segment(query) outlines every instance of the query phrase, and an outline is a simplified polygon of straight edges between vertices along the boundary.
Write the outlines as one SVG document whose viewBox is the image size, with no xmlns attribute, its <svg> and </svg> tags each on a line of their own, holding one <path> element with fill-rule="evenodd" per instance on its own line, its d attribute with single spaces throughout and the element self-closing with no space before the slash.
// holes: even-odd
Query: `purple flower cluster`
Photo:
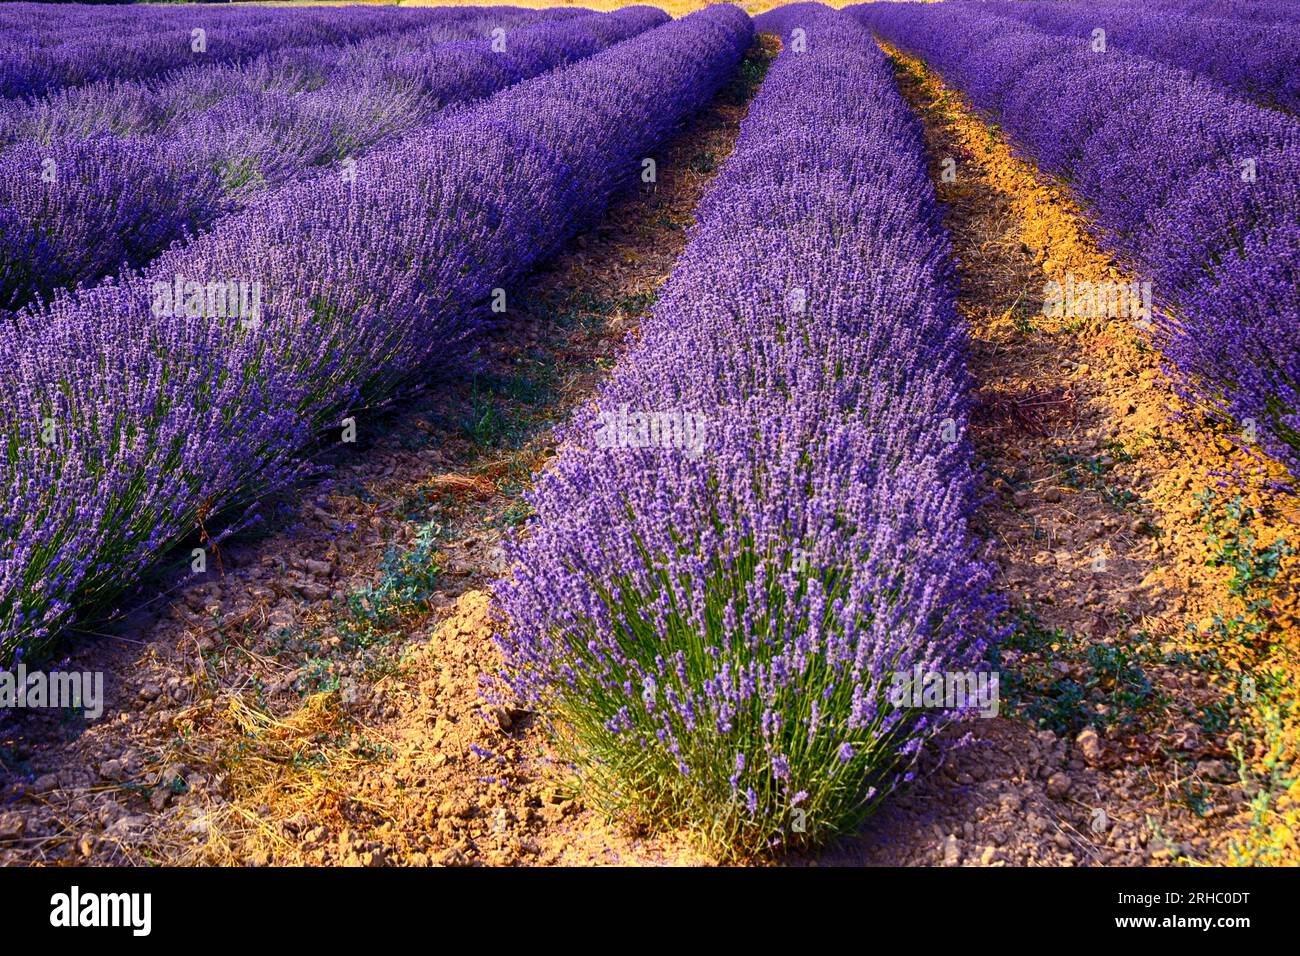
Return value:
<svg viewBox="0 0 1300 956">
<path fill-rule="evenodd" d="M 854 824 L 907 775 L 913 757 L 948 715 L 892 706 L 886 696 L 897 670 L 962 671 L 978 667 L 999 628 L 990 575 L 965 524 L 977 496 L 967 430 L 969 406 L 965 332 L 954 310 L 949 246 L 941 227 L 918 128 L 870 34 L 846 15 L 809 3 L 757 20 L 759 30 L 781 30 L 785 44 L 751 106 L 736 147 L 698 208 L 692 235 L 652 315 L 605 385 L 563 431 L 560 452 L 528 497 L 537 514 L 512 548 L 512 570 L 496 591 L 511 626 L 501 638 L 507 691 L 546 715 L 594 803 L 688 828 L 729 853 L 761 849 L 780 839 L 818 839 Z"/>
<path fill-rule="evenodd" d="M 0 144 L 29 140 L 39 143 L 62 136 L 88 136 L 98 132 L 122 135 L 152 135 L 181 130 L 193 116 L 231 97 L 268 92 L 289 95 L 317 90 L 343 71 L 355 71 L 429 51 L 436 44 L 486 37 L 494 27 L 511 28 L 572 18 L 572 14 L 585 15 L 584 11 L 529 11 L 495 8 L 473 8 L 475 16 L 463 8 L 426 8 L 431 15 L 392 24 L 377 21 L 373 35 L 348 43 L 316 43 L 306 46 L 276 47 L 240 63 L 200 63 L 159 76 L 136 79 L 103 80 L 64 89 L 41 98 L 0 101 Z"/>
<path fill-rule="evenodd" d="M 368 7 L 285 9 L 185 5 L 167 9 L 132 7 L 109 13 L 101 8 L 83 6 L 60 8 L 50 4 L 13 4 L 0 28 L 0 98 L 42 96 L 64 88 L 102 80 L 136 80 L 195 65 L 240 62 L 275 48 L 351 42 L 443 14 L 429 11 Z"/>
<path fill-rule="evenodd" d="M 1245 20 L 1262 23 L 1295 25 L 1296 19 L 1295 0 L 1096 0 L 1096 5 L 1103 9 L 1143 9 L 1174 13 L 1185 17 Z"/>
<path fill-rule="evenodd" d="M 1106 49 L 1147 56 L 1218 81 L 1231 90 L 1267 104 L 1277 104 L 1293 111 L 1300 110 L 1300 26 L 1293 20 L 1290 24 L 1254 22 L 1251 18 L 1235 19 L 1196 18 L 1179 9 L 1147 10 L 1137 7 L 1086 4 L 1078 2 L 981 2 L 975 8 L 996 16 L 1015 18 L 1048 33 L 1077 37 L 1091 44 L 1104 42 Z M 1094 34 L 1103 29 L 1104 37 Z"/>
<path fill-rule="evenodd" d="M 126 264 L 143 265 L 184 232 L 210 223 L 221 211 L 219 184 L 212 172 L 192 168 L 186 151 L 143 139 L 100 136 L 87 139 L 63 139 L 44 145 L 38 153 L 18 146 L 0 155 L 0 321 L 38 296 L 47 297 L 60 288 L 97 279 Z"/>
<path fill-rule="evenodd" d="M 591 57 L 517 86 L 363 157 L 349 178 L 333 173 L 273 190 L 205 235 L 165 252 L 149 269 L 65 297 L 0 325 L 0 349 L 10 363 L 0 382 L 0 545 L 0 646 L 5 654 L 46 643 L 79 612 L 111 600 L 162 552 L 195 531 L 200 518 L 214 538 L 246 514 L 245 504 L 303 473 L 302 452 L 320 431 L 351 417 L 361 432 L 367 428 L 366 408 L 402 385 L 422 383 L 431 367 L 456 359 L 464 340 L 486 325 L 493 296 L 556 250 L 641 172 L 641 162 L 687 117 L 706 103 L 734 71 L 753 35 L 750 20 L 735 7 L 720 6 L 642 33 Z"/>
<path fill-rule="evenodd" d="M 1159 340 L 1172 377 L 1185 397 L 1239 427 L 1243 435 L 1300 477 L 1300 216 L 1300 124 L 1292 117 L 1247 103 L 1225 92 L 1216 81 L 1194 76 L 1148 58 L 1114 51 L 1099 55 L 1074 40 L 1045 34 L 1020 21 L 992 16 L 979 4 L 881 3 L 851 9 L 886 40 L 924 59 L 980 108 L 992 114 L 1042 169 L 1063 178 L 1085 205 L 1110 246 L 1131 268 L 1152 279 L 1154 297 L 1165 313 L 1159 319 Z"/>
<path fill-rule="evenodd" d="M 39 296 L 149 262 L 175 238 L 211 225 L 219 216 L 243 205 L 256 192 L 306 175 L 320 167 L 426 125 L 447 106 L 487 95 L 664 22 L 668 16 L 651 8 L 630 8 L 619 12 L 540 22 L 500 34 L 501 52 L 491 51 L 492 36 L 485 30 L 477 38 L 411 48 L 409 36 L 371 41 L 362 54 L 326 52 L 340 63 L 315 89 L 294 92 L 261 88 L 230 95 L 195 112 L 179 112 L 143 84 L 87 87 L 55 99 L 75 111 L 75 121 L 38 111 L 40 131 L 78 125 L 122 125 L 120 117 L 166 118 L 165 129 L 151 135 L 63 134 L 45 142 L 19 141 L 0 154 L 0 207 L 9 211 L 0 239 L 8 258 L 7 276 L 0 279 L 0 318 Z M 196 66 L 197 82 L 170 84 L 171 95 L 208 100 L 200 94 L 214 87 Z M 301 58 L 292 62 L 295 75 L 306 66 Z M 265 77 L 264 68 L 252 72 L 254 81 Z M 100 93 L 98 105 L 85 93 Z"/>
</svg>

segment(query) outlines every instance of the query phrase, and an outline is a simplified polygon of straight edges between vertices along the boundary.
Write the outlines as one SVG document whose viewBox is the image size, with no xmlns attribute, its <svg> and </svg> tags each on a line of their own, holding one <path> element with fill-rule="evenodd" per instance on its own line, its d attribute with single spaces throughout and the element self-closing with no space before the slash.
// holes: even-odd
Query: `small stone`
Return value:
<svg viewBox="0 0 1300 956">
<path fill-rule="evenodd" d="M 148 828 L 151 822 L 149 818 L 142 815 L 126 815 L 116 819 L 106 831 L 110 837 L 118 838 L 129 837 Z"/>
<path fill-rule="evenodd" d="M 942 861 L 943 865 L 948 867 L 957 866 L 961 860 L 961 851 L 959 842 L 954 834 L 948 834 L 943 841 L 942 854 Z"/>
<path fill-rule="evenodd" d="M 1099 734 L 1093 727 L 1087 727 L 1076 737 L 1076 744 L 1085 761 L 1088 765 L 1095 766 L 1102 760 L 1103 750 Z"/>
<path fill-rule="evenodd" d="M 1058 772 L 1051 775 L 1048 779 L 1046 786 L 1047 794 L 1055 799 L 1062 799 L 1068 794 L 1072 785 L 1072 779 L 1065 773 Z"/>
<path fill-rule="evenodd" d="M 469 801 L 463 798 L 447 798 L 438 807 L 439 817 L 464 819 L 473 815 L 473 808 Z"/>
<path fill-rule="evenodd" d="M 305 581 L 298 586 L 298 589 L 307 600 L 314 601 L 322 601 L 327 600 L 330 596 L 330 589 L 324 585 L 315 582 Z"/>
<path fill-rule="evenodd" d="M 0 841 L 7 840 L 14 840 L 20 837 L 25 828 L 25 819 L 17 812 L 0 813 Z"/>
<path fill-rule="evenodd" d="M 456 867 L 468 865 L 468 861 L 464 854 L 458 849 L 453 847 L 444 852 L 439 858 L 439 863 L 444 866 L 449 867 Z"/>
<path fill-rule="evenodd" d="M 333 568 L 330 563 L 323 561 L 308 559 L 304 561 L 304 569 L 316 577 L 328 577 L 332 575 Z"/>
<path fill-rule="evenodd" d="M 1227 765 L 1224 761 L 1216 759 L 1207 759 L 1200 761 L 1197 765 L 1197 772 L 1202 776 L 1216 782 L 1230 782 L 1235 780 L 1237 776 Z"/>
</svg>

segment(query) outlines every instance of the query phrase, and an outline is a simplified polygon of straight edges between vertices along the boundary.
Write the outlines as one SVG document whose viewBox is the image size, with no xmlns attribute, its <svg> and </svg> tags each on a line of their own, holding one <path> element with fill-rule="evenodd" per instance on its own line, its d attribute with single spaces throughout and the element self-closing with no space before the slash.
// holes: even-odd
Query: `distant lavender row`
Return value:
<svg viewBox="0 0 1300 956">
<path fill-rule="evenodd" d="M 58 44 L 29 48 L 7 44 L 0 56 L 0 97 L 42 96 L 63 88 L 104 79 L 137 79 L 202 63 L 240 62 L 277 47 L 352 42 L 413 22 L 435 22 L 448 14 L 436 9 L 403 9 L 384 7 L 257 9 L 203 6 L 179 16 L 168 14 L 160 29 L 123 37 L 107 33 L 89 34 Z M 157 8 L 141 8 L 141 16 L 151 16 Z M 44 16 L 37 10 L 32 17 Z"/>
<path fill-rule="evenodd" d="M 599 214 L 616 191 L 638 179 L 645 158 L 732 74 L 752 34 L 748 16 L 727 5 L 660 26 L 586 60 L 503 92 L 479 106 L 363 158 L 350 179 L 331 174 L 272 192 L 213 232 L 165 254 L 148 272 L 88 290 L 0 328 L 0 353 L 17 358 L 0 382 L 0 474 L 0 645 L 4 657 L 45 644 L 86 608 L 101 608 L 203 519 L 214 538 L 246 518 L 249 501 L 302 475 L 301 452 L 318 432 L 349 413 L 369 428 L 363 409 L 408 382 L 424 382 L 431 366 L 454 362 L 489 318 L 494 289 L 508 287 Z"/>
<path fill-rule="evenodd" d="M 1295 0 L 1089 0 L 1089 5 L 1100 11 L 1167 12 L 1189 17 L 1225 19 L 1251 23 L 1271 23 L 1287 25 L 1294 25 L 1297 20 L 1297 8 Z M 978 3 L 984 0 L 947 0 L 956 3 Z"/>
<path fill-rule="evenodd" d="M 1261 24 L 1244 20 L 1196 19 L 1176 10 L 1145 11 L 1135 8 L 1060 2 L 993 2 L 976 4 L 976 9 L 995 15 L 1015 18 L 1050 33 L 1074 36 L 1095 45 L 1094 30 L 1104 29 L 1104 51 L 1120 51 L 1151 57 L 1218 81 L 1230 90 L 1268 104 L 1277 104 L 1293 111 L 1300 110 L 1300 24 Z"/>
<path fill-rule="evenodd" d="M 239 8 L 223 5 L 186 5 L 150 6 L 131 4 L 61 4 L 44 3 L 6 3 L 0 7 L 0 39 L 8 51 L 58 45 L 107 34 L 119 38 L 127 38 L 168 29 L 178 29 L 192 25 L 196 16 L 207 17 L 214 14 L 225 18 L 238 17 L 241 25 L 256 25 L 272 21 L 276 12 L 274 8 Z"/>
<path fill-rule="evenodd" d="M 775 7 L 753 18 L 756 32 L 779 35 L 787 45 L 791 41 L 791 31 L 802 24 L 806 27 L 815 18 L 819 19 L 825 16 L 826 8 L 825 4 L 810 1 L 790 3 Z"/>
<path fill-rule="evenodd" d="M 1212 18 L 1224 18 L 1248 22 L 1296 25 L 1298 14 L 1296 0 L 1100 0 L 1097 6 L 1167 11 L 1188 16 Z"/>
<path fill-rule="evenodd" d="M 992 113 L 1042 168 L 1065 179 L 1089 209 L 1106 240 L 1133 268 L 1153 278 L 1155 296 L 1166 308 L 1161 344 L 1176 383 L 1187 398 L 1233 422 L 1300 478 L 1300 219 L 1300 123 L 1229 96 L 1218 85 L 1144 58 L 1121 53 L 1099 57 L 1069 40 L 1044 34 L 1018 21 L 992 17 L 974 4 L 867 4 L 851 9 L 883 38 L 924 59 L 981 108 Z"/>
<path fill-rule="evenodd" d="M 888 702 L 896 673 L 965 671 L 977 667 L 998 629 L 989 573 L 965 524 L 977 498 L 967 428 L 970 406 L 965 333 L 954 309 L 950 249 L 941 227 L 917 124 L 868 32 L 847 16 L 809 4 L 757 20 L 758 30 L 781 30 L 785 46 L 752 104 L 735 148 L 697 210 L 697 223 L 654 311 L 608 381 L 561 435 L 561 451 L 528 498 L 537 513 L 511 551 L 513 570 L 496 590 L 511 625 L 501 640 L 511 692 L 548 717 L 593 806 L 689 828 L 726 852 L 754 853 L 784 841 L 819 840 L 853 825 L 905 778 L 920 747 L 950 716 Z"/>
<path fill-rule="evenodd" d="M 383 31 L 359 43 L 281 49 L 260 55 L 245 65 L 203 64 L 141 81 L 106 80 L 61 91 L 45 99 L 0 101 L 0 250 L 0 318 L 40 295 L 116 272 L 123 264 L 143 265 L 183 231 L 207 225 L 230 206 L 222 197 L 222 183 L 240 172 L 239 151 L 253 134 L 289 136 L 288 123 L 276 124 L 262 117 L 241 130 L 217 105 L 227 101 L 283 109 L 285 119 L 301 114 L 283 99 L 293 93 L 319 89 L 337 70 L 356 76 L 361 69 L 375 70 L 415 51 L 410 42 L 478 33 L 483 20 L 458 14 L 437 19 L 438 26 L 422 27 L 423 18 Z M 337 122 L 317 96 L 318 124 Z M 350 107 L 364 110 L 364 100 Z"/>
<path fill-rule="evenodd" d="M 0 146 L 23 141 L 43 143 L 66 136 L 86 137 L 101 132 L 120 136 L 160 134 L 233 97 L 269 92 L 286 95 L 317 90 L 339 72 L 373 69 L 403 57 L 426 51 L 432 44 L 485 37 L 493 26 L 508 28 L 565 18 L 539 15 L 537 11 L 485 9 L 479 17 L 460 14 L 437 18 L 432 22 L 414 19 L 356 42 L 275 48 L 241 63 L 201 63 L 163 75 L 129 80 L 103 80 L 57 91 L 48 97 L 0 101 Z"/>
<path fill-rule="evenodd" d="M 513 83 L 580 58 L 667 20 L 666 13 L 642 7 L 520 27 L 503 35 L 504 52 L 492 52 L 492 37 L 442 44 L 393 57 L 371 56 L 314 91 L 292 95 L 263 92 L 226 98 L 213 107 L 169 124 L 169 130 L 152 137 L 64 136 L 38 147 L 16 144 L 0 156 L 0 320 L 38 297 L 149 262 L 175 239 L 213 225 L 220 215 L 236 210 L 265 188 L 283 184 L 345 157 L 356 157 L 379 142 L 423 127 L 449 105 L 482 98 Z"/>
</svg>

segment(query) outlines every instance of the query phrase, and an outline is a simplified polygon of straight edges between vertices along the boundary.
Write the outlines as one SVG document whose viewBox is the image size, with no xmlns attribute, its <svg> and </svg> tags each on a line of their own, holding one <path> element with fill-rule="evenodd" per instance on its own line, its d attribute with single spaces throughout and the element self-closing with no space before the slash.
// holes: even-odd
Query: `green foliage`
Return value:
<svg viewBox="0 0 1300 956">
<path fill-rule="evenodd" d="M 358 646 L 365 646 L 375 642 L 379 635 L 397 625 L 404 616 L 427 610 L 429 601 L 436 589 L 440 573 L 437 551 L 441 528 L 434 521 L 420 527 L 412 549 L 405 551 L 390 547 L 382 558 L 380 577 L 375 585 L 354 591 L 346 600 L 350 618 L 342 622 L 341 629 L 346 640 Z"/>
<path fill-rule="evenodd" d="M 1108 475 L 1117 463 L 1132 463 L 1136 459 L 1118 442 L 1109 442 L 1104 454 L 1085 457 L 1067 454 L 1054 455 L 1054 462 L 1062 467 L 1064 484 L 1076 490 L 1091 490 L 1097 493 L 1108 503 L 1118 508 L 1127 510 L 1140 502 L 1139 496 L 1127 489 L 1117 489 L 1108 482 Z"/>
<path fill-rule="evenodd" d="M 1206 534 L 1206 542 L 1213 552 L 1207 563 L 1215 567 L 1227 567 L 1233 571 L 1228 585 L 1230 593 L 1244 600 L 1250 615 L 1261 614 L 1269 609 L 1271 600 L 1268 594 L 1280 573 L 1283 560 L 1294 552 L 1281 537 L 1270 546 L 1261 548 L 1249 526 L 1258 515 L 1238 496 L 1220 506 L 1217 493 L 1208 489 L 1194 497 L 1201 505 L 1201 518 Z"/>
<path fill-rule="evenodd" d="M 1012 632 L 994 654 L 1001 681 L 1000 693 L 1010 712 L 1058 734 L 1073 736 L 1090 724 L 1100 729 L 1140 726 L 1163 713 L 1169 701 L 1149 677 L 1148 670 L 1169 661 L 1143 637 L 1126 644 L 1090 642 L 1060 628 L 1046 629 L 1031 612 L 1018 611 Z"/>
</svg>

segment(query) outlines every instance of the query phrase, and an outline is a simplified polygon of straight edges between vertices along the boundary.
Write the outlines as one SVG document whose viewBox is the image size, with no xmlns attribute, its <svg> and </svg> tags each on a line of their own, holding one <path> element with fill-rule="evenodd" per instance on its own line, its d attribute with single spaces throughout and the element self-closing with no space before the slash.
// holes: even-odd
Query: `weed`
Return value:
<svg viewBox="0 0 1300 956">
<path fill-rule="evenodd" d="M 1054 456 L 1053 461 L 1063 469 L 1063 481 L 1067 486 L 1076 490 L 1093 490 L 1111 505 L 1124 510 L 1130 509 L 1141 502 L 1140 497 L 1130 490 L 1117 488 L 1111 485 L 1106 478 L 1117 463 L 1132 463 L 1136 458 L 1118 442 L 1108 442 L 1104 454 L 1085 457 L 1062 453 Z"/>
<path fill-rule="evenodd" d="M 1000 671 L 1000 691 L 1011 712 L 1058 734 L 1073 736 L 1090 724 L 1104 730 L 1116 726 L 1140 726 L 1166 712 L 1168 700 L 1149 678 L 1147 668 L 1165 661 L 1144 636 L 1128 644 L 1088 642 L 1060 628 L 1046 629 L 1031 612 L 1020 610 L 1011 633 L 994 655 L 995 667 Z"/>
</svg>

